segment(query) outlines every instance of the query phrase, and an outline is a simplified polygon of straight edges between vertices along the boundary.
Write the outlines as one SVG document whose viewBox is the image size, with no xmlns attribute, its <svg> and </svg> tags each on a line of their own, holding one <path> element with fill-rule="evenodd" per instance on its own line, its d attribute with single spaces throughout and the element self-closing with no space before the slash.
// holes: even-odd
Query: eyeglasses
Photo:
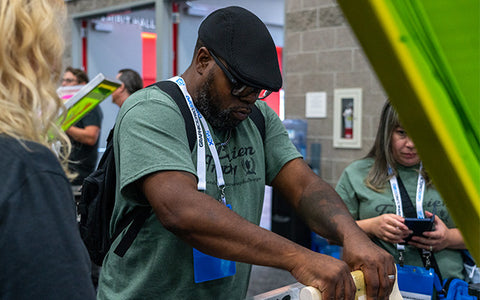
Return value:
<svg viewBox="0 0 480 300">
<path fill-rule="evenodd" d="M 66 78 L 64 78 L 60 81 L 62 82 L 71 83 L 77 81 L 76 79 Z"/>
<path fill-rule="evenodd" d="M 261 89 L 251 87 L 244 84 L 237 80 L 227 68 L 216 56 L 212 51 L 209 51 L 211 55 L 217 64 L 224 73 L 232 85 L 231 94 L 238 97 L 246 97 L 254 93 L 256 96 L 256 100 L 262 100 L 269 96 L 272 92 L 272 91 Z"/>
</svg>

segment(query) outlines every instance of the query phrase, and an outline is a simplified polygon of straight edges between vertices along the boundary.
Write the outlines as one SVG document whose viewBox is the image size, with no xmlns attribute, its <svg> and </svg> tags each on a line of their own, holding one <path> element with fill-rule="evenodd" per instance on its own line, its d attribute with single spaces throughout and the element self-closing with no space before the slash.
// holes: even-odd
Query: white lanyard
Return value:
<svg viewBox="0 0 480 300">
<path fill-rule="evenodd" d="M 196 108 L 191 97 L 188 92 L 183 78 L 176 76 L 169 79 L 171 81 L 176 83 L 181 90 L 194 120 L 194 124 L 196 129 L 197 141 L 197 174 L 199 179 L 197 187 L 200 191 L 206 191 L 206 163 L 205 142 L 203 132 L 205 129 L 205 135 L 207 139 L 207 143 L 213 158 L 215 166 L 217 178 L 217 185 L 221 192 L 221 200 L 225 205 L 226 203 L 224 192 L 225 184 L 221 165 L 214 141 L 207 123 L 205 119 Z M 203 130 L 201 129 L 203 124 Z"/>
<path fill-rule="evenodd" d="M 424 218 L 423 205 L 424 194 L 425 186 L 425 181 L 421 173 L 423 166 L 421 162 L 420 164 L 419 174 L 417 182 L 416 201 L 416 210 L 418 218 Z M 396 214 L 403 217 L 403 211 L 401 198 L 399 188 L 398 181 L 395 175 L 391 177 L 390 183 L 393 196 L 395 201 L 396 209 Z M 388 173 L 391 174 L 393 173 L 391 168 L 389 165 L 388 169 Z"/>
<path fill-rule="evenodd" d="M 423 166 L 421 162 L 420 164 L 419 174 L 417 182 L 416 201 L 416 210 L 418 218 L 424 218 L 423 205 L 424 194 L 425 186 L 425 181 L 421 173 Z M 396 209 L 396 214 L 403 217 L 403 211 L 401 198 L 398 181 L 395 175 L 390 178 L 390 182 L 392 193 L 394 198 Z M 404 245 L 397 244 L 397 250 L 404 250 Z M 390 165 L 388 168 L 388 172 L 390 175 L 393 173 Z"/>
</svg>

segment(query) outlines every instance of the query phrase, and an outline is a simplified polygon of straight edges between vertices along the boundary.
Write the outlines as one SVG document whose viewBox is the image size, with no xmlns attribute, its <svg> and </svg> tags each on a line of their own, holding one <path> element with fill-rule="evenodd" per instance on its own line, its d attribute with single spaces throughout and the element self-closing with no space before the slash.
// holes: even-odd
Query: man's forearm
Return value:
<svg viewBox="0 0 480 300">
<path fill-rule="evenodd" d="M 73 126 L 66 130 L 66 133 L 76 141 L 80 143 L 85 144 L 92 146 L 96 143 L 100 132 L 100 128 L 97 126 L 88 126 L 85 128 L 80 128 Z"/>
<path fill-rule="evenodd" d="M 202 252 L 221 258 L 254 264 L 277 267 L 288 270 L 293 268 L 292 257 L 308 250 L 270 231 L 264 229 L 248 221 L 213 198 L 196 190 L 196 178 L 187 172 L 160 172 L 146 178 L 141 184 L 144 193 L 154 210 L 158 219 L 166 229 L 172 232 L 185 241 Z"/>
<path fill-rule="evenodd" d="M 301 198 L 297 211 L 302 217 L 313 231 L 324 237 L 341 245 L 347 236 L 358 233 L 363 234 L 365 233 L 359 228 L 342 200 L 332 187 L 320 179 L 319 181 L 311 184 L 305 191 Z"/>
</svg>

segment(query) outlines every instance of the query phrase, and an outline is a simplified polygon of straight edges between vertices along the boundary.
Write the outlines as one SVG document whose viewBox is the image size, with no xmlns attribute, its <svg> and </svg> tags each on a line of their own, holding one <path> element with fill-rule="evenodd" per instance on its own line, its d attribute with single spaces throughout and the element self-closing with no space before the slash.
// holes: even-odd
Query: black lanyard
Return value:
<svg viewBox="0 0 480 300">
<path fill-rule="evenodd" d="M 398 175 L 397 177 L 398 185 L 402 201 L 402 205 L 404 217 L 408 217 L 415 218 L 417 217 L 416 211 L 412 204 L 411 200 L 401 179 Z M 441 274 L 437 263 L 435 257 L 432 252 L 424 249 L 417 248 L 420 255 L 422 259 L 424 265 L 427 270 L 433 267 L 439 278 L 441 283 L 443 282 Z"/>
<path fill-rule="evenodd" d="M 402 181 L 400 177 L 400 176 L 397 175 L 397 179 L 399 187 L 400 194 L 401 196 L 403 213 L 404 217 L 412 218 L 416 218 L 417 214 L 415 208 L 414 208 L 410 198 Z"/>
</svg>

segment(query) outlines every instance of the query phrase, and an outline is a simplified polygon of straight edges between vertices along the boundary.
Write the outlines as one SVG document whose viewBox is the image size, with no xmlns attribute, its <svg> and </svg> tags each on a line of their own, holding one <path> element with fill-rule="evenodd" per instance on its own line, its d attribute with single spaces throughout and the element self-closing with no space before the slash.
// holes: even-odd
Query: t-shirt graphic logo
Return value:
<svg viewBox="0 0 480 300">
<path fill-rule="evenodd" d="M 244 170 L 247 175 L 252 175 L 250 174 L 256 175 L 256 170 L 255 172 L 256 166 L 255 162 L 253 159 L 249 158 L 244 158 L 241 162 L 242 166 Z"/>
</svg>

